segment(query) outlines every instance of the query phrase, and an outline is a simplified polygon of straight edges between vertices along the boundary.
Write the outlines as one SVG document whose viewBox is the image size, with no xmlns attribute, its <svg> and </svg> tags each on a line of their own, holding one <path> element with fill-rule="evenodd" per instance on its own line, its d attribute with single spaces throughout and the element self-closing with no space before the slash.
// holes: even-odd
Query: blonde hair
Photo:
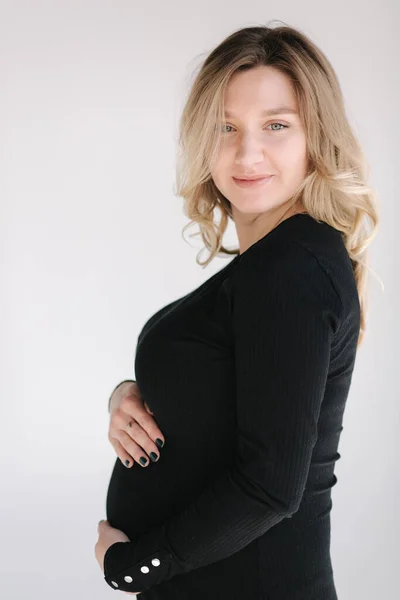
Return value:
<svg viewBox="0 0 400 600">
<path fill-rule="evenodd" d="M 267 26 L 246 27 L 233 32 L 210 53 L 201 66 L 190 89 L 179 123 L 179 150 L 177 160 L 177 194 L 184 199 L 184 214 L 192 220 L 182 230 L 197 222 L 200 231 L 192 235 L 200 235 L 211 256 L 203 262 L 195 261 L 205 267 L 217 254 L 238 255 L 239 249 L 231 250 L 223 246 L 222 239 L 232 215 L 230 202 L 217 188 L 210 174 L 220 149 L 221 137 L 217 124 L 224 121 L 224 93 L 229 80 L 234 73 L 260 66 L 270 66 L 285 74 L 291 81 L 298 103 L 300 118 L 305 130 L 310 169 L 293 198 L 293 205 L 298 201 L 313 218 L 327 223 L 340 230 L 351 261 L 360 301 L 360 331 L 357 349 L 362 342 L 366 325 L 368 246 L 376 234 L 380 218 L 378 214 L 376 194 L 367 183 L 369 173 L 366 159 L 346 116 L 343 97 L 338 79 L 332 66 L 324 54 L 305 34 L 287 25 L 272 28 Z M 220 209 L 221 217 L 219 223 L 214 220 L 214 208 Z"/>
</svg>

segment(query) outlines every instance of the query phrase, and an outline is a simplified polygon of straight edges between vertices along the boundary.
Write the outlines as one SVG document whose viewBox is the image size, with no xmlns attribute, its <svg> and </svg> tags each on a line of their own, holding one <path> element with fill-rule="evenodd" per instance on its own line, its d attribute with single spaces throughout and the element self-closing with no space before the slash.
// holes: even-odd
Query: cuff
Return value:
<svg viewBox="0 0 400 600">
<path fill-rule="evenodd" d="M 183 566 L 172 551 L 165 535 L 165 531 L 163 527 L 161 536 L 159 530 L 145 534 L 138 541 L 116 542 L 107 549 L 104 558 L 104 580 L 115 590 L 137 593 L 144 591 L 170 578 L 174 575 L 184 571 Z"/>
</svg>

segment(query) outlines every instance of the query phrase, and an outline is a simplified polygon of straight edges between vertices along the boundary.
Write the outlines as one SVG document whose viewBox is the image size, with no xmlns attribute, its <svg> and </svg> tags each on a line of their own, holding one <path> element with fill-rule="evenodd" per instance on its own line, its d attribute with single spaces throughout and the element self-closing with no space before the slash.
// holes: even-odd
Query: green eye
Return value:
<svg viewBox="0 0 400 600">
<path fill-rule="evenodd" d="M 278 125 L 281 127 L 278 129 L 272 129 L 269 131 L 277 131 L 275 132 L 282 131 L 290 126 L 288 126 L 278 122 L 275 122 L 268 125 L 266 126 L 269 127 L 273 125 Z M 228 131 L 224 130 L 224 128 L 229 128 L 229 126 L 232 130 L 232 126 L 231 125 L 223 124 L 221 127 L 221 133 L 231 133 Z"/>
<path fill-rule="evenodd" d="M 221 128 L 222 129 L 225 127 L 233 127 L 229 125 L 222 125 Z M 224 133 L 224 131 L 221 132 Z"/>
<path fill-rule="evenodd" d="M 279 125 L 283 128 L 287 128 L 289 127 L 281 123 L 277 122 L 273 123 L 269 125 Z M 282 129 L 274 129 L 271 131 L 282 131 Z"/>
</svg>

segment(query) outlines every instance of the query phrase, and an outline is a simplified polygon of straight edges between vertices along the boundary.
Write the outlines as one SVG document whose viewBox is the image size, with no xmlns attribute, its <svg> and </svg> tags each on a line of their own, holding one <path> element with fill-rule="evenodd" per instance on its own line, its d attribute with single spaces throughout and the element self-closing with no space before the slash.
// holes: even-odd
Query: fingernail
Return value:
<svg viewBox="0 0 400 600">
<path fill-rule="evenodd" d="M 146 465 L 147 463 L 148 462 L 146 458 L 142 456 L 143 457 L 139 457 L 141 458 L 139 459 L 142 465 Z"/>
<path fill-rule="evenodd" d="M 151 451 L 150 456 L 151 460 L 154 462 L 156 462 L 158 459 L 158 455 L 156 453 L 152 452 Z"/>
<path fill-rule="evenodd" d="M 128 460 L 126 460 L 125 463 L 126 466 L 128 467 L 130 463 L 130 461 Z"/>
<path fill-rule="evenodd" d="M 160 438 L 157 438 L 155 442 L 158 447 L 161 448 L 163 447 L 164 443 Z"/>
</svg>

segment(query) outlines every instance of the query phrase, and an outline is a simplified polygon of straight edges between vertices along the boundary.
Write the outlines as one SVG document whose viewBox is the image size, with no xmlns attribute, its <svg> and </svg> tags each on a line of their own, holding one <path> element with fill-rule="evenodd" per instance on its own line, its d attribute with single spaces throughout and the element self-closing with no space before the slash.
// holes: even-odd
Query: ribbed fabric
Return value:
<svg viewBox="0 0 400 600">
<path fill-rule="evenodd" d="M 135 379 L 166 440 L 158 461 L 144 468 L 137 465 L 127 470 L 117 458 L 107 493 L 107 517 L 112 526 L 123 530 L 132 542 L 111 545 L 105 556 L 105 580 L 117 590 L 140 592 L 142 600 L 301 600 L 333 600 L 337 598 L 330 555 L 330 533 L 331 489 L 337 481 L 334 472 L 344 409 L 354 368 L 360 321 L 360 305 L 350 262 L 340 232 L 304 213 L 289 217 L 191 293 L 163 307 L 147 321 L 139 335 L 135 359 Z M 155 558 L 162 562 L 156 568 L 150 561 Z M 150 567 L 146 574 L 139 569 L 143 565 Z"/>
</svg>

